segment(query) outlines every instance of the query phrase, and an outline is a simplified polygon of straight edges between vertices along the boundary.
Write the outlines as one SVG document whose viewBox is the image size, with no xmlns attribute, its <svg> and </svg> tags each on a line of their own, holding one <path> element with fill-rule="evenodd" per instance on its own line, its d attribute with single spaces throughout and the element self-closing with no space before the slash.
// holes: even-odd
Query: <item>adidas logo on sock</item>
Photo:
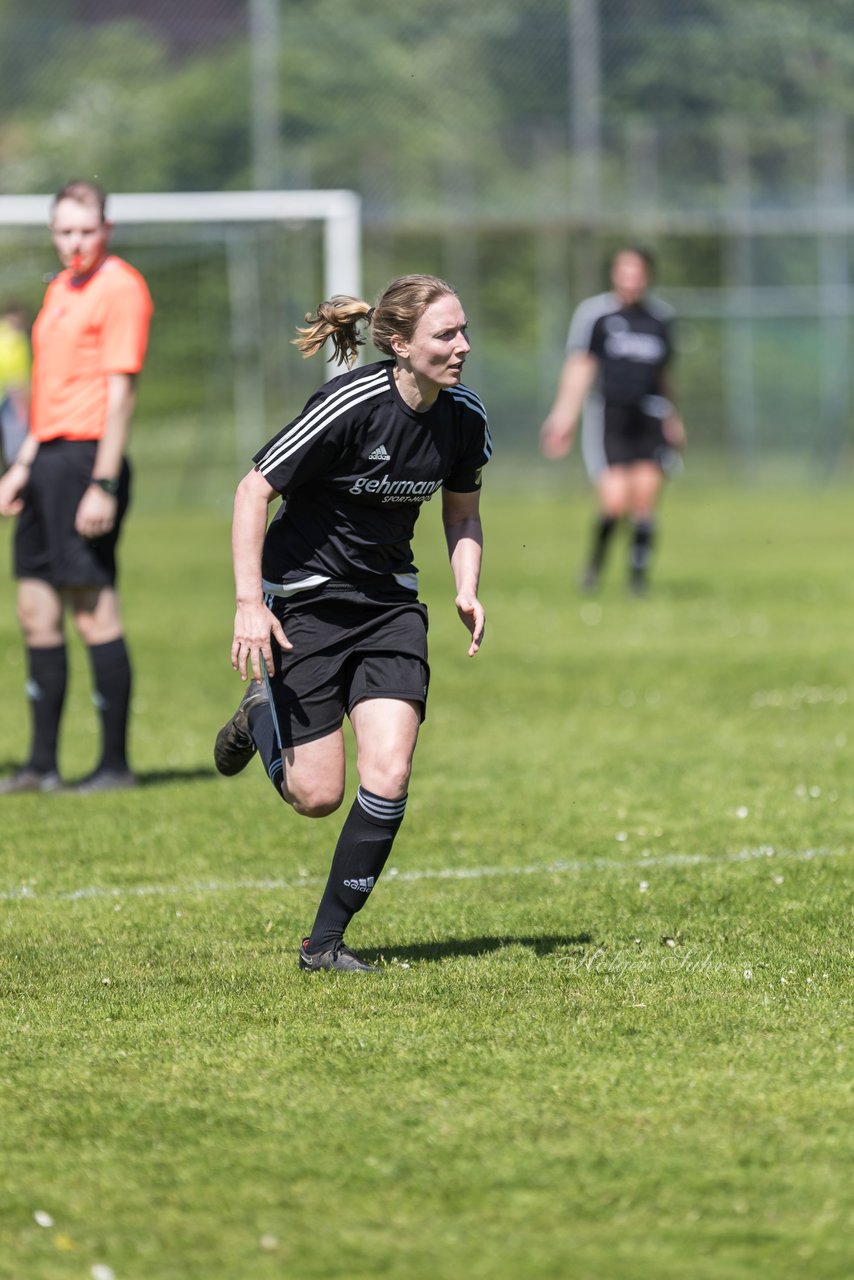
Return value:
<svg viewBox="0 0 854 1280">
<path fill-rule="evenodd" d="M 369 454 L 369 460 L 391 461 L 390 456 L 384 445 L 379 445 L 374 451 Z"/>
<path fill-rule="evenodd" d="M 362 892 L 366 894 L 370 893 L 374 886 L 375 878 L 372 876 L 367 878 L 352 879 L 343 881 L 344 886 Z"/>
</svg>

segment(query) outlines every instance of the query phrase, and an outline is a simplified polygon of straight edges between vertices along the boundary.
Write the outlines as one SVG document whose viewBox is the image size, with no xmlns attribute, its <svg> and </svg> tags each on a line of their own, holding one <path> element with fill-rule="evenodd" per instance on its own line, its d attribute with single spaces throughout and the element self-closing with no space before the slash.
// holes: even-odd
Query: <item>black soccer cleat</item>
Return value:
<svg viewBox="0 0 854 1280">
<path fill-rule="evenodd" d="M 223 776 L 234 776 L 243 770 L 251 760 L 257 749 L 250 732 L 248 714 L 252 707 L 268 700 L 266 685 L 252 680 L 249 684 L 236 711 L 219 732 L 216 739 L 213 753 L 216 768 Z"/>
<path fill-rule="evenodd" d="M 309 939 L 304 937 L 300 950 L 299 967 L 304 970 L 314 972 L 325 970 L 376 972 L 378 968 L 362 961 L 341 941 L 337 941 L 328 949 L 312 954 L 307 951 Z"/>
</svg>

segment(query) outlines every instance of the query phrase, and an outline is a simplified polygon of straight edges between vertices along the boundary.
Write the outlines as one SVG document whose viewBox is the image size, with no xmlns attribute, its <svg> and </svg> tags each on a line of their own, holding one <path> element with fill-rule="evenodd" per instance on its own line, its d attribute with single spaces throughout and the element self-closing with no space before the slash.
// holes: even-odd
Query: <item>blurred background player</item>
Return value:
<svg viewBox="0 0 854 1280">
<path fill-rule="evenodd" d="M 127 730 L 131 673 L 116 591 L 116 544 L 129 499 L 130 473 L 124 454 L 135 402 L 136 381 L 145 357 L 152 304 L 144 279 L 132 266 L 107 252 L 113 225 L 105 219 L 105 193 L 95 182 L 75 181 L 62 188 L 52 201 L 50 231 L 63 269 L 49 286 L 33 330 L 33 369 L 30 431 L 0 483 L 0 515 L 18 515 L 14 544 L 14 569 L 18 584 L 18 614 L 26 650 L 32 738 L 29 757 L 23 768 L 0 784 L 0 794 L 58 790 L 62 786 L 57 767 L 57 742 L 68 674 L 63 618 L 67 609 L 90 655 L 95 701 L 101 720 L 101 753 L 96 769 L 74 789 L 85 792 L 128 787 L 136 783 L 127 763 Z"/>
<path fill-rule="evenodd" d="M 469 656 L 479 650 L 486 620 L 477 595 L 482 549 L 479 509 L 481 470 L 492 450 L 483 404 L 461 381 L 469 349 L 466 315 L 452 287 L 433 276 L 413 275 L 392 281 L 376 305 L 342 295 L 321 304 L 296 343 L 305 356 L 313 355 L 331 338 L 339 363 L 351 364 L 360 343 L 358 324 L 367 321 L 374 346 L 391 358 L 340 374 L 321 387 L 298 416 L 254 456 L 256 465 L 239 484 L 234 505 L 233 552 L 237 601 L 231 662 L 244 678 L 254 676 L 237 711 L 218 734 L 214 754 L 219 772 L 233 776 L 258 752 L 278 795 L 305 817 L 328 816 L 342 804 L 345 782 L 343 719 L 348 715 L 356 738 L 359 787 L 336 844 L 328 880 L 311 932 L 299 951 L 301 969 L 371 970 L 343 942 L 345 928 L 375 887 L 404 816 L 413 754 L 426 707 L 429 678 L 426 609 L 420 602 L 410 540 L 422 505 L 441 489 L 442 517 L 455 584 L 457 613 L 471 634 Z M 268 505 L 281 496 L 285 499 L 266 532 Z"/>
<path fill-rule="evenodd" d="M 26 316 L 23 308 L 12 302 L 7 302 L 0 312 L 0 470 L 6 471 L 17 456 L 28 430 L 31 364 L 31 357 Z"/>
<path fill-rule="evenodd" d="M 600 500 L 588 559 L 581 585 L 590 591 L 598 584 L 610 541 L 620 519 L 631 521 L 629 588 L 640 595 L 645 589 L 655 534 L 655 512 L 665 475 L 678 464 L 678 452 L 686 444 L 683 424 L 673 405 L 666 372 L 673 353 L 671 307 L 647 293 L 654 267 L 648 251 L 627 247 L 617 252 L 610 265 L 611 290 L 581 302 L 573 315 L 567 341 L 567 353 L 554 404 L 541 430 L 541 448 L 547 458 L 558 459 L 570 451 L 583 410 L 582 446 L 585 463 Z"/>
</svg>

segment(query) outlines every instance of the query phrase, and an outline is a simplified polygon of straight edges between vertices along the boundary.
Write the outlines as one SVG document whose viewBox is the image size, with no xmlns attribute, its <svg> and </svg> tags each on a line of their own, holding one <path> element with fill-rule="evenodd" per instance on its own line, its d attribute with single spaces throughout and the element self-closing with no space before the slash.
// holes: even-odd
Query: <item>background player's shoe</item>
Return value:
<svg viewBox="0 0 854 1280">
<path fill-rule="evenodd" d="M 582 592 L 589 593 L 593 592 L 598 588 L 600 576 L 600 570 L 595 564 L 590 564 L 584 570 L 579 579 L 579 588 Z"/>
<path fill-rule="evenodd" d="M 248 715 L 249 710 L 254 706 L 267 700 L 267 692 L 266 685 L 251 680 L 235 713 L 218 733 L 214 748 L 214 760 L 217 770 L 225 776 L 234 776 L 246 767 L 256 752 L 256 747 L 250 733 Z"/>
<path fill-rule="evenodd" d="M 637 597 L 644 597 L 648 592 L 648 580 L 645 571 L 635 568 L 631 568 L 628 580 L 628 590 L 631 595 Z"/>
<path fill-rule="evenodd" d="M 78 794 L 92 794 L 102 792 L 131 789 L 137 786 L 137 780 L 134 774 L 126 769 L 120 770 L 103 768 L 95 771 L 69 789 Z"/>
<path fill-rule="evenodd" d="M 55 792 L 63 790 L 63 784 L 57 772 L 53 771 L 42 772 L 25 766 L 10 777 L 0 781 L 0 795 L 32 793 L 44 793 Z"/>
<path fill-rule="evenodd" d="M 304 937 L 300 950 L 299 965 L 301 969 L 309 971 L 336 970 L 344 971 L 377 972 L 376 967 L 363 962 L 347 947 L 340 941 L 335 943 L 328 949 L 312 954 L 307 951 L 309 939 Z"/>
</svg>

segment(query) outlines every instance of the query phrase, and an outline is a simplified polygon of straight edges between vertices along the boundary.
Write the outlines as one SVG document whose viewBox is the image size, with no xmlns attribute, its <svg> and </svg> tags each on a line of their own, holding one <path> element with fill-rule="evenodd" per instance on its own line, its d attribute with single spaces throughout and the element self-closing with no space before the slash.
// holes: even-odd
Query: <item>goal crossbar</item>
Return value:
<svg viewBox="0 0 854 1280">
<path fill-rule="evenodd" d="M 324 288 L 326 297 L 339 293 L 361 297 L 361 199 L 355 192 L 344 189 L 318 189 L 299 191 L 177 192 L 159 193 L 116 193 L 109 196 L 108 211 L 110 219 L 125 226 L 159 223 L 211 223 L 224 224 L 320 221 L 323 225 L 324 247 Z M 0 227 L 46 226 L 52 195 L 0 195 Z"/>
</svg>

